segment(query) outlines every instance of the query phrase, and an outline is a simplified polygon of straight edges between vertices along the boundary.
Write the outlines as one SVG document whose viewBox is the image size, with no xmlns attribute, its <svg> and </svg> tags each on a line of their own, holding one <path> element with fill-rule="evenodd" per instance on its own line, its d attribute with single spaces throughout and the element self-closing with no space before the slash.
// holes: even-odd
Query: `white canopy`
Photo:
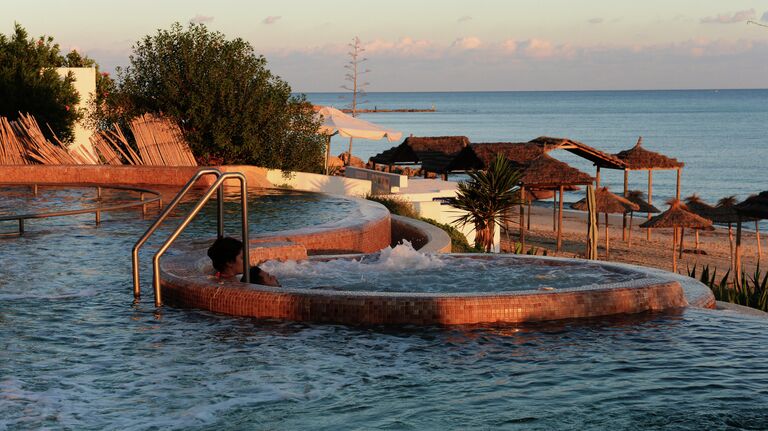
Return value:
<svg viewBox="0 0 768 431">
<path fill-rule="evenodd" d="M 322 116 L 323 120 L 319 131 L 324 134 L 331 135 L 338 133 L 342 137 L 358 138 L 374 140 L 379 140 L 385 137 L 391 142 L 400 140 L 402 136 L 402 132 L 387 129 L 367 121 L 348 115 L 337 109 L 332 107 L 320 107 L 315 115 Z"/>
</svg>

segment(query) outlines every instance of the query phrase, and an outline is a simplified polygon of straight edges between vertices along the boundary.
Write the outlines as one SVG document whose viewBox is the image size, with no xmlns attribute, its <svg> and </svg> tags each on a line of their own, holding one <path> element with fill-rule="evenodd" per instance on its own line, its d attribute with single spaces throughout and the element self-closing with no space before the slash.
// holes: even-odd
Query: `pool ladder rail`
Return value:
<svg viewBox="0 0 768 431">
<path fill-rule="evenodd" d="M 219 238 L 224 237 L 224 227 L 223 220 L 224 182 L 229 179 L 236 179 L 240 182 L 241 196 L 241 209 L 243 252 L 243 273 L 245 282 L 249 282 L 249 251 L 247 193 L 247 181 L 245 175 L 239 172 L 224 172 L 214 168 L 202 168 L 195 173 L 142 236 L 133 247 L 132 252 L 133 286 L 135 302 L 140 299 L 139 250 L 168 217 L 181 201 L 194 186 L 201 177 L 212 175 L 217 179 L 210 185 L 191 211 L 187 214 L 179 225 L 168 237 L 160 247 L 153 257 L 153 282 L 155 306 L 159 307 L 163 305 L 162 300 L 159 260 L 163 255 L 210 199 L 215 192 L 217 196 L 217 234 Z"/>
</svg>

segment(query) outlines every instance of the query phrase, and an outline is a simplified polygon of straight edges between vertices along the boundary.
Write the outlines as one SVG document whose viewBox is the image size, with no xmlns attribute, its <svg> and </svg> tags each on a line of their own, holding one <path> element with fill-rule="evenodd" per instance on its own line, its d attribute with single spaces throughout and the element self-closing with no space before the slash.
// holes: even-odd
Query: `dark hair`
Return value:
<svg viewBox="0 0 768 431">
<path fill-rule="evenodd" d="M 231 262 L 235 261 L 238 255 L 243 249 L 243 244 L 240 240 L 230 237 L 220 237 L 209 247 L 207 254 L 212 261 L 212 265 L 217 271 L 222 272 L 226 269 L 226 265 Z"/>
</svg>

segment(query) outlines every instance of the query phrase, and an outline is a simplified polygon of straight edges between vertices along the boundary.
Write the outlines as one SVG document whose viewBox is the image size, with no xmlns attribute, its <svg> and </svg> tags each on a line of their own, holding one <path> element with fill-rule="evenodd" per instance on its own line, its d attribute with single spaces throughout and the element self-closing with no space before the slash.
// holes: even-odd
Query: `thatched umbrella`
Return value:
<svg viewBox="0 0 768 431">
<path fill-rule="evenodd" d="M 689 210 L 695 214 L 711 220 L 711 216 L 713 211 L 714 211 L 714 207 L 703 201 L 698 194 L 695 193 L 684 199 Z M 700 251 L 699 250 L 700 245 L 699 236 L 699 229 L 695 229 L 695 248 L 697 255 Z"/>
<path fill-rule="evenodd" d="M 608 213 L 625 213 L 640 210 L 638 205 L 624 198 L 610 192 L 606 187 L 597 189 L 595 196 L 595 205 L 597 213 L 601 212 L 605 214 L 605 238 L 606 260 L 609 256 L 609 224 Z M 572 208 L 584 211 L 588 210 L 588 203 L 586 198 L 571 205 Z"/>
<path fill-rule="evenodd" d="M 677 255 L 676 251 L 677 245 L 677 236 L 678 228 L 690 228 L 699 229 L 711 227 L 712 222 L 709 220 L 690 212 L 684 204 L 678 200 L 670 201 L 669 209 L 640 225 L 641 228 L 673 228 L 673 243 L 672 252 L 673 271 L 677 273 Z"/>
<path fill-rule="evenodd" d="M 653 213 L 659 213 L 660 210 L 648 202 L 644 198 L 644 193 L 639 190 L 630 190 L 626 198 L 631 202 L 637 204 L 640 208 L 636 211 L 650 214 Z M 631 235 L 633 216 L 634 211 L 630 211 L 629 221 L 628 236 L 628 245 L 630 248 L 632 244 Z"/>
<path fill-rule="evenodd" d="M 734 207 L 737 212 L 742 218 L 737 222 L 736 255 L 735 259 L 737 267 L 741 267 L 740 256 L 741 230 L 741 222 L 747 218 L 755 219 L 758 249 L 758 262 L 760 261 L 762 252 L 760 243 L 759 230 L 759 220 L 768 219 L 768 191 L 764 191 L 756 195 L 751 196 L 742 202 L 735 205 Z"/>
<path fill-rule="evenodd" d="M 626 197 L 628 189 L 628 170 L 648 170 L 648 202 L 652 204 L 652 174 L 654 170 L 677 170 L 676 199 L 680 200 L 681 171 L 685 164 L 673 158 L 668 157 L 662 154 L 650 151 L 642 147 L 642 137 L 639 137 L 635 146 L 630 149 L 615 154 L 616 157 L 625 162 L 627 166 L 624 171 L 624 188 Z M 650 240 L 650 228 L 647 232 L 647 239 Z M 651 216 L 649 212 L 648 217 L 650 221 Z"/>
<path fill-rule="evenodd" d="M 567 186 L 584 185 L 588 185 L 592 183 L 594 179 L 587 174 L 573 167 L 546 154 L 542 154 L 525 165 L 523 169 L 523 174 L 521 178 L 523 199 L 525 199 L 525 190 L 532 188 L 550 188 L 559 190 L 560 197 L 558 222 L 556 244 L 556 250 L 560 252 L 562 241 L 562 202 L 564 190 Z M 521 206 L 521 237 L 524 237 L 523 230 L 523 221 L 524 213 Z"/>
</svg>

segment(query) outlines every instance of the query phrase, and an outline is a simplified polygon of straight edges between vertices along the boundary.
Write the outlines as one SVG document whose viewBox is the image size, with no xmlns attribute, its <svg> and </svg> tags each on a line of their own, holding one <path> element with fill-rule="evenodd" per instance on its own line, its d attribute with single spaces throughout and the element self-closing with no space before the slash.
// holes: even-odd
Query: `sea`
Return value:
<svg viewBox="0 0 768 431">
<path fill-rule="evenodd" d="M 358 114 L 361 118 L 403 133 L 403 137 L 464 135 L 473 143 L 494 142 L 525 142 L 540 136 L 564 137 L 579 141 L 608 153 L 615 153 L 632 147 L 642 135 L 644 148 L 675 158 L 685 163 L 682 173 L 682 198 L 696 193 L 709 203 L 716 203 L 719 198 L 735 195 L 740 200 L 768 188 L 768 89 L 739 90 L 583 91 L 473 92 L 370 92 L 357 107 L 369 109 L 436 108 L 435 112 L 411 113 L 376 113 Z M 675 196 L 676 171 L 656 171 L 653 175 L 653 202 L 663 210 L 663 203 Z M 352 153 L 364 160 L 401 142 L 375 141 L 354 139 Z M 343 108 L 348 106 L 350 93 L 306 93 L 307 99 L 315 104 Z M 549 154 L 593 176 L 596 170 L 591 162 L 559 149 Z M 601 169 L 601 184 L 616 192 L 623 191 L 623 171 Z M 629 174 L 629 188 L 647 192 L 647 171 L 634 171 Z M 337 155 L 348 149 L 349 139 L 336 136 L 331 141 L 331 153 Z M 566 201 L 580 199 L 584 193 L 575 192 L 566 196 Z M 463 176 L 457 174 L 449 179 L 462 180 Z"/>
</svg>

